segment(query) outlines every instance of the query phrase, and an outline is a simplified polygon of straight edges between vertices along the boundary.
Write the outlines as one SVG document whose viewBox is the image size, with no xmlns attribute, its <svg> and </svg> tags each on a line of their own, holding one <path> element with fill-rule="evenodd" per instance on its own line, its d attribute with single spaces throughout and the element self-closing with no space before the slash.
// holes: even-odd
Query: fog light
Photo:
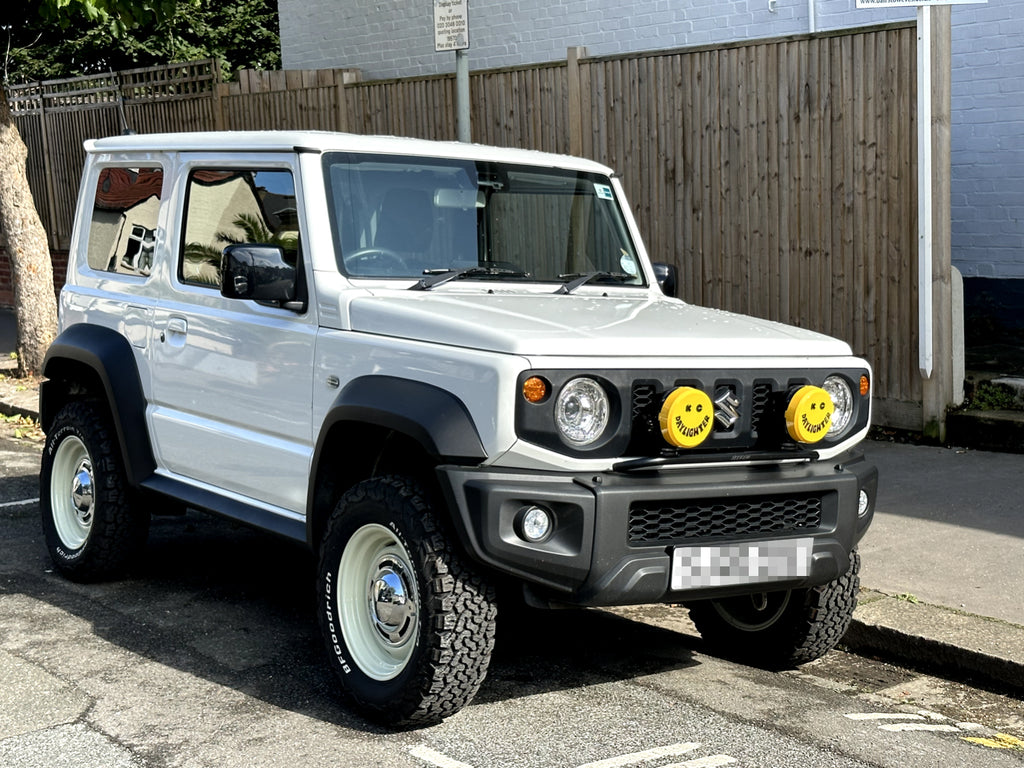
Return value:
<svg viewBox="0 0 1024 768">
<path fill-rule="evenodd" d="M 517 532 L 521 538 L 532 543 L 538 543 L 547 538 L 551 532 L 553 523 L 551 513 L 547 510 L 538 506 L 530 506 L 522 510 L 518 517 Z"/>
<path fill-rule="evenodd" d="M 858 509 L 858 516 L 863 517 L 867 514 L 869 507 L 869 498 L 867 492 L 862 489 L 859 494 Z"/>
</svg>

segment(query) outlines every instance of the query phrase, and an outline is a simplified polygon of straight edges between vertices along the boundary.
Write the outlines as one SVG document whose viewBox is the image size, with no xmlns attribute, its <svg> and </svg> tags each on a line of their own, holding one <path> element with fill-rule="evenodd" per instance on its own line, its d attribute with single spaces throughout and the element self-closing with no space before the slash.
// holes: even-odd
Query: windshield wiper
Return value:
<svg viewBox="0 0 1024 768">
<path fill-rule="evenodd" d="M 410 287 L 409 290 L 428 290 L 453 280 L 469 277 L 485 276 L 496 277 L 528 277 L 529 273 L 506 268 L 482 266 L 475 266 L 458 269 L 424 270 L 426 276 Z"/>
<path fill-rule="evenodd" d="M 558 295 L 570 294 L 580 287 L 594 280 L 602 279 L 611 280 L 618 282 L 625 282 L 629 280 L 635 279 L 635 276 L 624 273 L 603 271 L 593 271 L 585 273 L 578 273 L 559 275 L 559 279 L 566 280 L 570 280 L 557 289 L 554 293 Z"/>
</svg>

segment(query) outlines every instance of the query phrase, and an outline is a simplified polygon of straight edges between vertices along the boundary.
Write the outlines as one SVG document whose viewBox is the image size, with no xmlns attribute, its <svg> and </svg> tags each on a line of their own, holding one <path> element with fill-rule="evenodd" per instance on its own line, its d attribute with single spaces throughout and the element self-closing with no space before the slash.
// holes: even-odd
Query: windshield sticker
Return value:
<svg viewBox="0 0 1024 768">
<path fill-rule="evenodd" d="M 594 186 L 597 197 L 606 200 L 613 200 L 614 198 L 610 186 L 595 183 Z"/>
<path fill-rule="evenodd" d="M 638 267 L 634 256 L 620 248 L 620 266 L 625 273 L 635 278 L 639 273 Z"/>
</svg>

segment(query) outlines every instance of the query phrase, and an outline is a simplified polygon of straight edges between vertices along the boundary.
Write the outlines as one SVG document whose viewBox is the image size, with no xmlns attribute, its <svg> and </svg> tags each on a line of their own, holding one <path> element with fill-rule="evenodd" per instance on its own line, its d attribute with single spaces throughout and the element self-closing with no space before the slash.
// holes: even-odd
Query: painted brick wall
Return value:
<svg viewBox="0 0 1024 768">
<path fill-rule="evenodd" d="M 807 0 L 653 0 L 566 0 L 557 4 L 546 0 L 470 0 L 470 68 L 483 69 L 563 59 L 567 46 L 585 45 L 594 56 L 802 33 L 810 30 Z M 432 3 L 400 0 L 279 0 L 283 60 L 285 68 L 359 67 L 368 80 L 454 71 L 454 54 L 433 52 Z M 856 11 L 853 0 L 816 0 L 818 30 L 914 18 L 914 9 L 901 8 L 882 11 Z"/>
<path fill-rule="evenodd" d="M 954 263 L 966 277 L 1024 278 L 1024 4 L 1017 2 L 991 2 L 987 4 L 959 6 L 953 9 L 952 156 L 952 250 Z"/>
<path fill-rule="evenodd" d="M 12 279 L 10 259 L 4 247 L 0 246 L 0 309 L 9 309 L 14 307 L 13 277 Z M 59 293 L 65 282 L 68 262 L 68 251 L 51 251 L 51 260 L 53 265 L 55 293 Z"/>
<path fill-rule="evenodd" d="M 1024 3 L 992 0 L 988 4 L 953 6 L 952 260 L 965 276 L 1024 277 Z M 804 33 L 810 30 L 807 0 L 604 0 L 470 0 L 470 68 L 483 69 L 563 59 L 568 46 L 583 45 L 595 56 Z M 279 0 L 283 60 L 286 68 L 357 67 L 367 79 L 402 77 L 454 71 L 454 54 L 433 52 L 432 3 L 396 0 Z M 854 0 L 815 0 L 816 28 L 826 30 L 915 18 L 915 9 L 857 10 Z"/>
</svg>

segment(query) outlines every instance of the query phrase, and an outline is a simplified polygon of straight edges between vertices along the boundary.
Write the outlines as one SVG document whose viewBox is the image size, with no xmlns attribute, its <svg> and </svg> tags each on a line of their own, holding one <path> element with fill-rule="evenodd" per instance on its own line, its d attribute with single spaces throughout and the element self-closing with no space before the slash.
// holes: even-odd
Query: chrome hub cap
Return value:
<svg viewBox="0 0 1024 768">
<path fill-rule="evenodd" d="M 415 603 L 409 599 L 409 579 L 404 565 L 399 561 L 387 557 L 379 566 L 378 575 L 372 582 L 369 596 L 371 617 L 378 632 L 385 641 L 395 646 L 404 645 L 411 637 L 410 629 L 415 625 Z"/>
<path fill-rule="evenodd" d="M 84 525 L 90 525 L 93 511 L 93 482 L 91 461 L 87 458 L 80 463 L 72 479 L 71 496 L 71 503 L 77 512 L 80 522 Z"/>
</svg>

